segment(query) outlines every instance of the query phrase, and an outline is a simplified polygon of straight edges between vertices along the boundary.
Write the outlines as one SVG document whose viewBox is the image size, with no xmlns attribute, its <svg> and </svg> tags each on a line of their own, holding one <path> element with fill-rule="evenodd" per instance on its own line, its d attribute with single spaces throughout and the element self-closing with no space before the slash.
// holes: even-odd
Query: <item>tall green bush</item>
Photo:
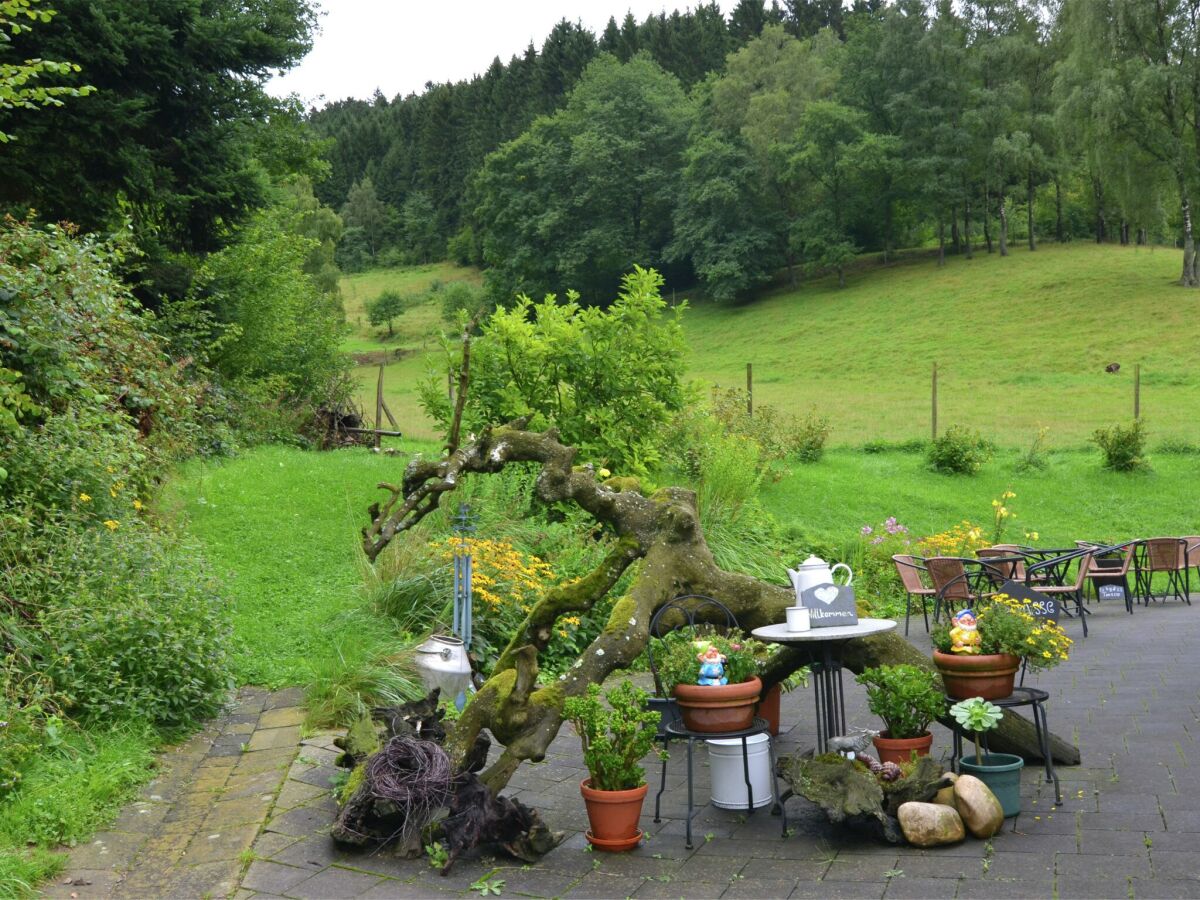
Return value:
<svg viewBox="0 0 1200 900">
<path fill-rule="evenodd" d="M 1114 471 L 1127 472 L 1146 468 L 1150 465 L 1144 455 L 1147 438 L 1143 421 L 1137 418 L 1128 427 L 1117 424 L 1107 428 L 1096 429 L 1092 440 L 1100 448 L 1104 461 L 1103 466 Z"/>
<path fill-rule="evenodd" d="M 979 433 L 960 425 L 952 425 L 934 439 L 928 448 L 927 459 L 932 470 L 946 474 L 974 475 L 993 456 L 994 448 Z"/>
</svg>

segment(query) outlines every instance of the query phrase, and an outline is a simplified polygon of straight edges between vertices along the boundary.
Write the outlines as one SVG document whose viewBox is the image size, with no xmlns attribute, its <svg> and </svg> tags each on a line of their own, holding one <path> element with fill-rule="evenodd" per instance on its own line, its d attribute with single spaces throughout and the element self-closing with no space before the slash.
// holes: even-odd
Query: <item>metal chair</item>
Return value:
<svg viewBox="0 0 1200 900">
<path fill-rule="evenodd" d="M 935 623 L 939 621 L 943 606 L 949 611 L 954 607 L 966 607 L 977 601 L 984 593 L 979 590 L 980 583 L 986 577 L 986 570 L 978 560 L 956 557 L 929 557 L 924 561 L 936 591 L 933 619 Z"/>
<path fill-rule="evenodd" d="M 926 603 L 926 597 L 936 596 L 936 589 L 927 586 L 921 581 L 920 573 L 929 571 L 917 562 L 918 558 L 911 555 L 893 555 L 892 557 L 906 594 L 905 635 L 909 634 L 909 621 L 913 597 L 919 597 L 926 631 L 929 631 L 928 609 Z"/>
<path fill-rule="evenodd" d="M 1113 585 L 1121 587 L 1127 612 L 1132 615 L 1134 594 L 1130 587 L 1128 577 L 1135 555 L 1135 549 L 1131 544 L 1106 546 L 1092 542 L 1077 542 L 1079 547 L 1093 551 L 1089 566 L 1084 574 L 1085 586 L 1091 585 L 1098 602 L 1102 599 L 1101 587 Z"/>
<path fill-rule="evenodd" d="M 742 743 L 744 775 L 747 792 L 747 812 L 752 814 L 755 810 L 749 763 L 748 737 L 763 733 L 767 734 L 772 798 L 774 809 L 781 810 L 780 796 L 776 780 L 775 743 L 765 719 L 755 718 L 751 728 L 733 732 L 696 733 L 687 730 L 672 699 L 666 696 L 654 658 L 653 646 L 655 638 L 661 639 L 666 633 L 683 628 L 694 630 L 697 624 L 709 624 L 731 631 L 740 631 L 736 617 L 724 604 L 714 598 L 703 595 L 685 595 L 674 598 L 662 606 L 651 618 L 649 629 L 650 640 L 647 645 L 647 659 L 659 701 L 665 701 L 658 704 L 663 713 L 657 736 L 666 752 L 671 740 L 685 740 L 687 744 L 687 792 L 686 847 L 692 849 L 692 819 L 699 810 L 694 807 L 694 781 L 693 748 L 695 742 L 713 739 L 740 738 Z M 663 753 L 660 787 L 655 798 L 655 822 L 661 822 L 661 798 L 666 788 L 668 755 Z"/>
<path fill-rule="evenodd" d="M 1078 567 L 1075 583 L 1060 585 L 1048 584 L 1040 584 L 1035 581 L 1028 581 L 1027 586 L 1037 592 L 1066 599 L 1075 601 L 1075 614 L 1080 618 L 1084 637 L 1088 637 L 1088 628 L 1087 617 L 1090 613 L 1083 604 L 1083 591 L 1093 555 L 1090 550 L 1082 550 L 1077 557 Z M 1034 574 L 1038 566 L 1049 567 L 1062 562 L 1051 559 L 1030 567 L 1030 575 Z M 1064 605 L 1063 610 L 1069 617 L 1072 613 Z"/>
<path fill-rule="evenodd" d="M 1185 581 L 1186 593 L 1190 598 L 1190 572 L 1191 568 L 1196 567 L 1198 576 L 1200 576 L 1200 536 L 1184 536 L 1183 540 L 1186 542 L 1185 551 Z"/>
<path fill-rule="evenodd" d="M 1144 585 L 1146 603 L 1153 599 L 1165 600 L 1169 594 L 1190 604 L 1185 576 L 1187 565 L 1187 541 L 1182 538 L 1154 538 L 1144 541 Z M 1167 586 L 1161 598 L 1155 598 L 1152 587 L 1153 575 L 1160 572 L 1167 574 Z"/>
</svg>

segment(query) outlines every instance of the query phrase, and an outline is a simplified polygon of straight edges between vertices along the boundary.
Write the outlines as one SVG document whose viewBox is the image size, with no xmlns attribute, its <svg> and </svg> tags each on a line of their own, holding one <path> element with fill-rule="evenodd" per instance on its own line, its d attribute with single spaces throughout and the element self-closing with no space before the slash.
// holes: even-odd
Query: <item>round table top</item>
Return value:
<svg viewBox="0 0 1200 900">
<path fill-rule="evenodd" d="M 857 624 L 850 626 L 836 626 L 811 629 L 807 631 L 796 632 L 788 631 L 786 623 L 774 624 L 753 629 L 752 635 L 761 640 L 778 643 L 795 643 L 834 640 L 845 640 L 890 631 L 898 626 L 894 619 L 859 618 Z"/>
</svg>

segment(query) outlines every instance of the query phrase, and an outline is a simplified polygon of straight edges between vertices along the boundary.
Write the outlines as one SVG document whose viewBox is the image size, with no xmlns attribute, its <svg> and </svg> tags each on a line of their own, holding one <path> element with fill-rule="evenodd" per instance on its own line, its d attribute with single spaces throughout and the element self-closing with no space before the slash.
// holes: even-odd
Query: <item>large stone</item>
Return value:
<svg viewBox="0 0 1200 900">
<path fill-rule="evenodd" d="M 959 842 L 965 839 L 965 832 L 963 820 L 954 808 L 936 803 L 906 802 L 899 807 L 898 816 L 902 832 L 909 843 L 921 847 L 931 847 Z"/>
<path fill-rule="evenodd" d="M 955 783 L 954 790 L 955 805 L 969 832 L 978 839 L 987 839 L 999 832 L 1004 822 L 1004 813 L 999 801 L 983 781 L 971 775 L 960 775 Z"/>
<path fill-rule="evenodd" d="M 951 783 L 946 787 L 940 789 L 931 802 L 956 808 L 956 804 L 954 798 L 954 784 L 958 778 L 958 774 L 951 772 L 944 774 L 944 780 L 948 780 Z"/>
</svg>

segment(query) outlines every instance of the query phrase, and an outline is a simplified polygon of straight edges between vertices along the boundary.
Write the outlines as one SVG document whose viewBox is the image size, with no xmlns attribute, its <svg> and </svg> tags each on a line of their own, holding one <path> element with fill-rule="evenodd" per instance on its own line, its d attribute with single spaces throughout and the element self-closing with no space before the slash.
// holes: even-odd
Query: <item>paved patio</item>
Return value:
<svg viewBox="0 0 1200 900">
<path fill-rule="evenodd" d="M 1023 774 L 1024 811 L 989 842 L 973 841 L 929 851 L 876 843 L 830 825 L 805 799 L 789 801 L 790 836 L 781 837 L 779 819 L 763 809 L 750 816 L 709 806 L 696 818 L 697 847 L 684 849 L 682 751 L 673 759 L 662 824 L 651 821 L 659 768 L 649 768 L 651 790 L 642 824 L 649 839 L 628 854 L 589 853 L 582 832 L 588 825 L 577 785 L 586 774 L 570 727 L 556 739 L 546 763 L 521 767 L 508 791 L 540 811 L 551 827 L 568 832 L 567 841 L 536 865 L 523 865 L 501 854 L 462 859 L 445 879 L 422 860 L 338 849 L 325 833 L 335 808 L 327 787 L 334 767 L 329 734 L 300 741 L 298 694 L 243 690 L 234 711 L 166 759 L 164 773 L 109 831 L 72 853 L 71 867 L 48 892 L 55 897 L 435 897 L 466 893 L 484 882 L 499 886 L 504 896 L 561 897 L 833 898 L 1200 897 L 1200 765 L 1200 693 L 1194 660 L 1200 640 L 1200 609 L 1172 602 L 1137 608 L 1133 617 L 1111 602 L 1096 609 L 1090 638 L 1082 640 L 1077 621 L 1065 623 L 1076 644 L 1070 662 L 1026 682 L 1050 690 L 1049 719 L 1054 732 L 1079 744 L 1082 766 L 1059 769 L 1065 802 L 1057 807 L 1041 767 L 1027 767 Z M 784 696 L 781 753 L 813 744 L 812 691 L 803 689 Z M 850 675 L 846 680 L 850 726 L 877 727 Z M 706 754 L 698 751 L 698 793 L 708 797 Z M 937 727 L 933 753 L 949 756 L 949 735 Z M 929 643 L 918 623 L 912 642 L 926 649 Z"/>
</svg>

